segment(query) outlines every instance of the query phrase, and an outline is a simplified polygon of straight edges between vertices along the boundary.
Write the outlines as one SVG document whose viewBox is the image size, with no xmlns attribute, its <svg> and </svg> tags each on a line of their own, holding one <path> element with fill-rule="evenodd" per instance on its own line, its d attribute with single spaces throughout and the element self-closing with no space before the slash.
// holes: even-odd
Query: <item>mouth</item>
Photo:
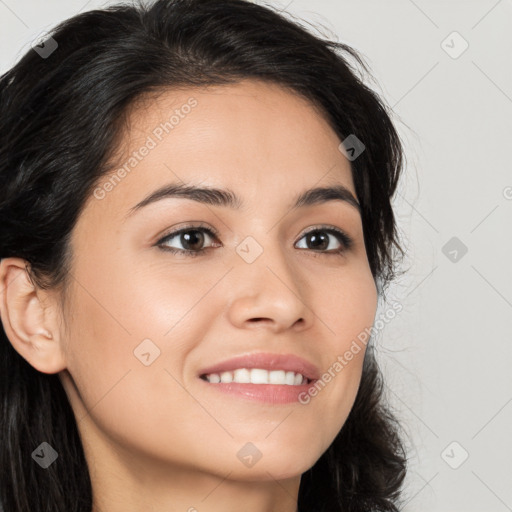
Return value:
<svg viewBox="0 0 512 512">
<path fill-rule="evenodd" d="M 214 393 L 215 398 L 228 398 L 231 406 L 233 397 L 268 404 L 288 404 L 307 403 L 301 397 L 305 398 L 310 388 L 320 377 L 320 372 L 317 366 L 308 360 L 293 354 L 247 353 L 202 369 L 198 373 L 198 380 L 204 383 L 204 390 L 208 393 Z"/>
<path fill-rule="evenodd" d="M 219 382 L 230 382 L 262 384 L 269 384 L 273 383 L 295 385 L 295 381 L 300 384 L 306 381 L 313 381 L 319 379 L 320 373 L 316 365 L 309 361 L 293 354 L 257 353 L 251 353 L 229 359 L 203 369 L 199 371 L 199 377 L 216 380 L 219 375 Z M 298 375 L 304 379 L 300 381 Z"/>
<path fill-rule="evenodd" d="M 294 371 L 276 370 L 269 371 L 265 369 L 257 368 L 241 368 L 233 371 L 226 371 L 218 373 L 205 373 L 200 375 L 201 379 L 213 384 L 232 384 L 274 385 L 295 386 L 309 385 L 315 381 L 308 378 L 302 374 Z"/>
</svg>

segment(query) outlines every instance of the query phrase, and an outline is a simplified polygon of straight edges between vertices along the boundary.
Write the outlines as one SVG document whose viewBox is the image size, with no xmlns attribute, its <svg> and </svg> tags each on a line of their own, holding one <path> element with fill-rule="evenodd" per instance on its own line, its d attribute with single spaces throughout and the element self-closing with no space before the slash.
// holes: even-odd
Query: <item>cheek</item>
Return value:
<svg viewBox="0 0 512 512">
<path fill-rule="evenodd" d="M 355 272 L 349 275 L 339 278 L 339 282 L 330 294 L 322 294 L 318 300 L 318 314 L 325 326 L 326 335 L 324 339 L 325 352 L 329 357 L 324 360 L 324 371 L 320 382 L 316 384 L 317 396 L 322 395 L 332 406 L 326 411 L 327 421 L 337 429 L 341 428 L 352 407 L 359 387 L 365 354 L 377 308 L 378 294 L 371 272 L 364 271 L 359 273 Z"/>
<path fill-rule="evenodd" d="M 68 321 L 70 338 L 68 368 L 80 392 L 80 398 L 88 409 L 94 408 L 94 414 L 107 431 L 119 430 L 119 421 L 124 422 L 123 431 L 133 429 L 132 435 L 141 436 L 145 427 L 150 428 L 150 420 L 161 411 L 183 410 L 189 396 L 180 384 L 184 381 L 184 368 L 187 355 L 204 333 L 208 320 L 204 314 L 198 315 L 205 320 L 199 323 L 197 311 L 205 312 L 208 301 L 202 299 L 218 278 L 214 276 L 199 283 L 187 272 L 174 273 L 172 280 L 161 278 L 169 273 L 150 265 L 139 265 L 123 260 L 121 254 L 107 258 L 91 258 L 74 272 L 77 280 L 70 309 L 72 316 Z M 115 266 L 108 262 L 115 261 Z"/>
<path fill-rule="evenodd" d="M 371 273 L 368 268 L 361 265 L 361 269 L 349 272 L 331 280 L 329 289 L 317 290 L 316 308 L 325 328 L 327 340 L 336 353 L 347 350 L 355 339 L 361 344 L 361 339 L 373 324 L 378 304 L 378 296 L 376 286 Z"/>
<path fill-rule="evenodd" d="M 141 288 L 137 283 L 138 276 L 132 275 L 115 294 L 116 300 L 108 299 L 109 288 L 102 293 L 89 281 L 90 294 L 81 289 L 77 291 L 72 322 L 70 326 L 69 361 L 68 368 L 81 397 L 74 397 L 77 419 L 85 429 L 97 429 L 124 446 L 131 446 L 149 452 L 155 457 L 163 456 L 161 441 L 171 438 L 176 442 L 167 447 L 167 456 L 181 458 L 182 447 L 190 443 L 190 433 L 174 419 L 179 412 L 187 411 L 189 424 L 206 424 L 204 411 L 192 400 L 183 385 L 183 362 L 189 348 L 185 342 L 179 343 L 180 339 L 186 340 L 187 336 L 178 320 L 184 315 L 185 304 L 177 302 L 175 310 L 167 297 L 173 296 L 168 291 L 165 295 L 162 290 L 152 294 L 149 288 Z M 168 335 L 163 336 L 174 324 L 178 324 Z M 132 286 L 139 294 L 131 294 Z M 104 437 L 98 434 L 95 439 Z"/>
</svg>

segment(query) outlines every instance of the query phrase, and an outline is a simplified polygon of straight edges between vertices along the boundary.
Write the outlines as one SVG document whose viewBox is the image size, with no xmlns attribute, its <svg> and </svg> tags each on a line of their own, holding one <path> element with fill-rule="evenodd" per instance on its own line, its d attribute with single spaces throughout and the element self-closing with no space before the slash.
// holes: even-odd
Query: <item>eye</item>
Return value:
<svg viewBox="0 0 512 512">
<path fill-rule="evenodd" d="M 180 254 L 184 256 L 197 256 L 205 254 L 208 249 L 221 246 L 221 244 L 214 244 L 204 248 L 205 237 L 218 240 L 218 233 L 214 229 L 200 225 L 189 225 L 166 235 L 155 244 L 163 250 L 168 251 L 174 254 Z M 310 249 L 313 253 L 317 253 L 328 256 L 335 255 L 341 255 L 346 251 L 352 248 L 353 244 L 353 239 L 340 229 L 332 227 L 316 227 L 303 235 L 299 240 L 306 239 L 306 249 Z M 331 250 L 327 252 L 331 244 L 329 237 L 334 237 L 338 242 L 338 247 L 331 247 Z M 168 245 L 172 240 L 175 243 L 181 244 L 183 248 L 178 248 Z"/>
<path fill-rule="evenodd" d="M 338 228 L 330 227 L 319 227 L 309 231 L 301 237 L 309 241 L 306 243 L 307 249 L 311 249 L 315 252 L 322 252 L 327 250 L 330 245 L 329 236 L 324 235 L 326 234 L 332 236 L 338 241 L 339 247 L 331 248 L 331 251 L 324 254 L 328 255 L 337 254 L 339 255 L 352 248 L 353 240 L 344 232 Z"/>
<path fill-rule="evenodd" d="M 187 256 L 197 256 L 204 253 L 206 248 L 199 247 L 204 244 L 205 234 L 211 238 L 217 238 L 217 232 L 212 229 L 202 226 L 190 225 L 168 234 L 158 241 L 156 245 L 167 251 L 176 254 L 183 254 Z M 185 249 L 170 247 L 167 243 L 173 239 L 177 239 L 177 242 L 183 245 Z"/>
</svg>

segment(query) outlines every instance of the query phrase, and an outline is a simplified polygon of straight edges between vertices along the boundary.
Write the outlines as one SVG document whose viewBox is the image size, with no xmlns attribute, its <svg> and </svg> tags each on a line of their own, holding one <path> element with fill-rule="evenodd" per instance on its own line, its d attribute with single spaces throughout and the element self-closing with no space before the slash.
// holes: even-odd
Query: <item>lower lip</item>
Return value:
<svg viewBox="0 0 512 512">
<path fill-rule="evenodd" d="M 305 397 L 310 387 L 314 385 L 315 381 L 311 381 L 309 384 L 295 385 L 262 384 L 240 383 L 211 383 L 203 379 L 199 378 L 204 384 L 211 388 L 227 394 L 237 396 L 246 399 L 263 403 L 274 404 L 301 403 L 300 398 Z"/>
</svg>

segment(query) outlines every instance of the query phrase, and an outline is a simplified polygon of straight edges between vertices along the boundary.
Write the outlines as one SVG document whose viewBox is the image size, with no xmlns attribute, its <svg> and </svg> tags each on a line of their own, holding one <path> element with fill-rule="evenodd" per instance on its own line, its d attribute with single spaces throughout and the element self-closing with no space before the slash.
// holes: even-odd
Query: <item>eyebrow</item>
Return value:
<svg viewBox="0 0 512 512">
<path fill-rule="evenodd" d="M 171 183 L 160 188 L 151 193 L 129 210 L 125 219 L 145 206 L 160 200 L 170 198 L 183 198 L 210 205 L 231 208 L 229 209 L 239 210 L 245 206 L 242 199 L 235 194 L 232 190 L 207 187 L 199 187 L 185 184 Z M 352 206 L 361 214 L 361 208 L 359 203 L 350 190 L 341 184 L 331 186 L 319 187 L 306 190 L 298 195 L 292 208 L 305 207 L 325 203 L 331 201 L 341 201 Z"/>
</svg>

